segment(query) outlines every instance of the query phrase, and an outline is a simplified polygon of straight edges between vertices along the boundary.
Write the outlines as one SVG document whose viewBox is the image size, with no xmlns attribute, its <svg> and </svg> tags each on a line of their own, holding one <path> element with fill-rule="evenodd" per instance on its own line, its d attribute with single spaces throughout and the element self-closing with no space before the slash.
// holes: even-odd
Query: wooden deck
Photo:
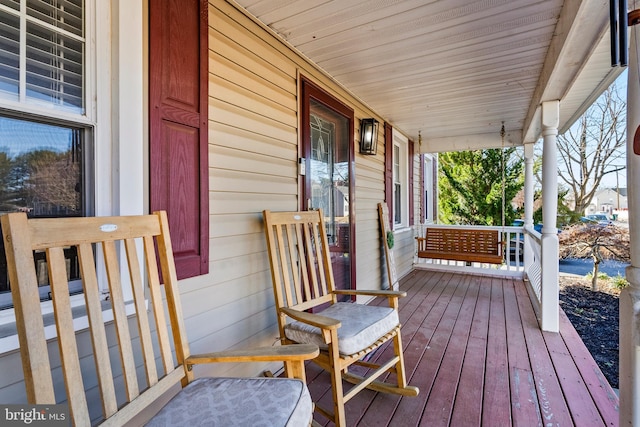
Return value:
<svg viewBox="0 0 640 427">
<path fill-rule="evenodd" d="M 400 288 L 409 294 L 401 300 L 400 309 L 403 343 L 409 383 L 420 388 L 418 397 L 402 397 L 365 390 L 346 404 L 348 426 L 511 426 L 618 426 L 618 399 L 565 315 L 561 313 L 561 334 L 541 332 L 523 281 L 514 279 L 420 270 L 416 270 L 401 281 Z M 307 366 L 309 387 L 314 400 L 330 408 L 329 377 L 313 364 Z M 316 422 L 327 426 L 328 420 L 316 413 Z M 383 346 L 374 357 L 387 350 Z"/>
</svg>

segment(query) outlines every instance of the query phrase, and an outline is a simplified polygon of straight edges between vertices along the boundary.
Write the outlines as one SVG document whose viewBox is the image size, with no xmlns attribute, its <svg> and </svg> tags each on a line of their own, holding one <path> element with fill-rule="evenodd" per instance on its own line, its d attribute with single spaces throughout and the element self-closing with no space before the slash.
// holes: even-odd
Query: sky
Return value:
<svg viewBox="0 0 640 427">
<path fill-rule="evenodd" d="M 616 188 L 616 179 L 618 181 L 620 188 L 627 188 L 627 181 L 626 168 L 617 172 L 617 179 L 616 177 L 616 173 L 607 174 L 603 179 L 600 186 L 602 188 Z M 626 68 L 616 80 L 615 83 L 618 88 L 619 92 L 623 98 L 626 102 L 627 74 L 627 70 Z M 625 166 L 625 160 L 623 159 L 619 162 L 621 166 Z M 624 151 L 626 153 L 626 146 Z"/>
<path fill-rule="evenodd" d="M 38 150 L 49 150 L 61 152 L 69 150 L 71 139 L 72 129 L 63 127 L 5 117 L 0 117 L 0 151 L 6 153 L 11 159 L 26 152 Z"/>
</svg>

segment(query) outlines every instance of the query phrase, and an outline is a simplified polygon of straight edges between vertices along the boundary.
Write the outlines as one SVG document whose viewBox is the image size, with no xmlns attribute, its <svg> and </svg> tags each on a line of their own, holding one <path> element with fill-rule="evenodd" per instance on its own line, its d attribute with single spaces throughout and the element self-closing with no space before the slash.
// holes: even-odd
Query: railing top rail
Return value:
<svg viewBox="0 0 640 427">
<path fill-rule="evenodd" d="M 459 228 L 471 229 L 482 230 L 496 230 L 508 232 L 522 232 L 525 228 L 521 226 L 495 226 L 473 225 L 456 225 L 434 224 L 422 224 L 421 227 L 428 228 L 452 229 Z"/>
<path fill-rule="evenodd" d="M 530 227 L 524 227 L 523 229 L 524 233 L 528 235 L 534 240 L 540 244 L 541 242 L 541 234 L 532 227 L 528 226 Z"/>
</svg>

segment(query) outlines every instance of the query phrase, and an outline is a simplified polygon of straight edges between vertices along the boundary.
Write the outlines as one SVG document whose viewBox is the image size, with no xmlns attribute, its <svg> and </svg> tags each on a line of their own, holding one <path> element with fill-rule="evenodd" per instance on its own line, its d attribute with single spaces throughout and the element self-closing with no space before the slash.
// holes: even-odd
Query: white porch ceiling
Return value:
<svg viewBox="0 0 640 427">
<path fill-rule="evenodd" d="M 289 0 L 233 0 L 240 6 L 334 78 L 395 127 L 417 141 L 419 130 L 423 140 L 421 152 L 449 151 L 456 149 L 499 147 L 501 143 L 499 132 L 503 121 L 507 132 L 507 143 L 516 145 L 537 140 L 540 134 L 538 105 L 543 101 L 560 99 L 561 130 L 566 129 L 620 73 L 622 68 L 610 68 L 607 0 Z"/>
</svg>

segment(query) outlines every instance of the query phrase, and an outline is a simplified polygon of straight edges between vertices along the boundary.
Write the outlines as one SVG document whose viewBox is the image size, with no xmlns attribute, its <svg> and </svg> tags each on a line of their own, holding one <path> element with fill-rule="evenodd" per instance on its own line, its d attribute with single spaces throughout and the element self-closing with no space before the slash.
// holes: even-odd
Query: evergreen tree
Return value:
<svg viewBox="0 0 640 427">
<path fill-rule="evenodd" d="M 524 185 L 523 160 L 514 147 L 503 149 L 489 149 L 472 151 L 441 153 L 439 157 L 439 222 L 445 224 L 465 224 L 498 226 L 502 224 L 503 184 L 503 163 L 504 165 L 504 184 L 505 216 L 504 225 L 510 225 L 514 219 L 520 215 L 519 211 L 513 208 L 511 202 Z"/>
</svg>

